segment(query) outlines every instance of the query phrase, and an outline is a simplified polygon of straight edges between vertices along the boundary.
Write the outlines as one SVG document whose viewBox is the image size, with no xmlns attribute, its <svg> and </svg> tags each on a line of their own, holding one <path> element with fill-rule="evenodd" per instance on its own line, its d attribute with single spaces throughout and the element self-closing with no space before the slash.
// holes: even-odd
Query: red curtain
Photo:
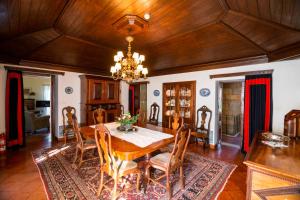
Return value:
<svg viewBox="0 0 300 200">
<path fill-rule="evenodd" d="M 14 71 L 8 71 L 7 73 L 6 88 L 6 103 L 5 101 L 6 107 L 5 106 L 6 112 L 6 141 L 8 147 L 10 147 L 18 145 L 24 145 L 25 143 L 24 130 L 24 106 L 23 89 L 23 85 L 22 72 Z"/>
<path fill-rule="evenodd" d="M 271 131 L 272 127 L 272 74 L 268 74 L 264 75 L 256 75 L 246 76 L 245 85 L 244 122 L 243 150 L 248 153 L 250 146 L 255 134 L 259 131 Z"/>
</svg>

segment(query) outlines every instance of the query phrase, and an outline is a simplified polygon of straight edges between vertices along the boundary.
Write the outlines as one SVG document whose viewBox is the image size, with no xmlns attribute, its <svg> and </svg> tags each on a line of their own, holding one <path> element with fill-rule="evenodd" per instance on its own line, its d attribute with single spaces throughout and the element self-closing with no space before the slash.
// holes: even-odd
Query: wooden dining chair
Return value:
<svg viewBox="0 0 300 200">
<path fill-rule="evenodd" d="M 170 177 L 171 173 L 176 171 L 179 167 L 180 179 L 180 183 L 182 190 L 185 187 L 183 169 L 184 156 L 188 145 L 189 137 L 190 139 L 191 130 L 186 128 L 182 126 L 177 130 L 175 140 L 174 147 L 171 153 L 167 152 L 162 153 L 155 156 L 151 158 L 150 159 L 146 167 L 146 177 L 148 181 L 148 183 L 151 181 L 157 183 L 167 189 L 167 197 L 170 199 L 172 196 L 172 192 L 170 182 Z M 152 179 L 150 176 L 150 169 L 151 167 L 157 169 L 158 169 L 164 172 L 164 174 L 156 179 Z M 166 176 L 166 186 L 164 186 L 160 183 L 158 181 Z"/>
<path fill-rule="evenodd" d="M 168 128 L 171 129 L 176 130 L 183 126 L 184 124 L 184 118 L 179 115 L 179 113 L 175 112 L 174 115 L 170 116 L 169 115 L 169 119 Z"/>
<path fill-rule="evenodd" d="M 94 124 L 106 123 L 107 121 L 107 112 L 106 110 L 101 108 L 97 108 L 97 109 L 93 111 L 93 114 Z"/>
<path fill-rule="evenodd" d="M 119 160 L 118 158 L 114 156 L 112 147 L 111 146 L 111 136 L 109 130 L 102 124 L 98 124 L 95 129 L 95 138 L 100 159 L 100 182 L 97 194 L 98 197 L 101 193 L 101 192 L 104 187 L 112 192 L 112 199 L 116 199 L 118 196 L 117 191 L 117 187 L 119 179 L 124 176 L 131 174 L 137 174 L 136 190 L 139 191 L 140 187 L 140 181 L 141 173 L 136 162 L 132 161 Z M 103 183 L 104 179 L 104 173 L 110 176 L 114 181 L 114 186 L 112 190 L 107 186 Z"/>
<path fill-rule="evenodd" d="M 146 112 L 140 109 L 137 111 L 138 116 L 137 123 L 137 125 L 142 127 L 146 125 Z"/>
<path fill-rule="evenodd" d="M 76 163 L 79 151 L 80 151 L 80 158 L 78 167 L 80 167 L 83 162 L 88 160 L 83 160 L 83 156 L 86 151 L 94 149 L 94 151 L 97 147 L 95 141 L 90 139 L 86 140 L 83 140 L 81 133 L 79 129 L 77 119 L 75 115 L 73 115 L 72 118 L 72 123 L 74 127 L 74 130 L 76 138 L 77 143 L 76 146 L 76 151 L 74 161 L 73 163 Z"/>
<path fill-rule="evenodd" d="M 63 130 L 64 142 L 66 145 L 68 137 L 72 136 L 73 138 L 74 134 L 74 129 L 73 125 L 72 116 L 75 115 L 76 117 L 76 109 L 73 107 L 69 106 L 62 108 L 63 124 Z"/>
<path fill-rule="evenodd" d="M 149 123 L 154 125 L 158 125 L 158 118 L 160 110 L 160 108 L 158 104 L 157 103 L 153 103 L 150 107 L 150 110 Z"/>
<path fill-rule="evenodd" d="M 203 106 L 197 110 L 197 119 L 195 127 L 195 131 L 193 131 L 192 136 L 193 136 L 197 139 L 198 138 L 200 138 L 203 143 L 203 148 L 204 148 L 209 144 L 210 132 L 210 126 L 212 115 L 212 111 L 204 105 L 205 106 Z M 207 120 L 208 117 L 208 122 Z M 201 116 L 201 120 L 200 118 Z"/>
</svg>

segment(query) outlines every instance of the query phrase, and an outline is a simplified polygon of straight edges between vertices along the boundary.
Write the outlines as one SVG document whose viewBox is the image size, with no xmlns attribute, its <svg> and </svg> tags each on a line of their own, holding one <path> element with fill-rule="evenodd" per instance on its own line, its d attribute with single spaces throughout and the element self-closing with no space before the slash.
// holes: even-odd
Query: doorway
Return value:
<svg viewBox="0 0 300 200">
<path fill-rule="evenodd" d="M 52 112 L 51 105 L 51 77 L 47 75 L 40 75 L 30 74 L 24 73 L 23 77 L 24 101 L 24 109 L 25 129 L 26 137 L 33 137 L 42 135 L 46 137 L 50 142 L 52 139 L 50 132 L 51 128 L 51 116 Z"/>
<path fill-rule="evenodd" d="M 243 106 L 244 92 L 244 81 L 239 80 L 237 81 L 229 81 L 219 82 L 218 104 L 219 108 L 219 135 L 221 144 L 238 148 L 241 148 L 243 135 L 243 110 L 244 104 Z"/>
<path fill-rule="evenodd" d="M 136 115 L 139 111 L 143 111 L 145 114 L 147 111 L 147 83 L 149 82 L 139 82 L 137 83 L 133 83 L 129 85 L 129 94 L 128 109 L 131 115 Z"/>
</svg>

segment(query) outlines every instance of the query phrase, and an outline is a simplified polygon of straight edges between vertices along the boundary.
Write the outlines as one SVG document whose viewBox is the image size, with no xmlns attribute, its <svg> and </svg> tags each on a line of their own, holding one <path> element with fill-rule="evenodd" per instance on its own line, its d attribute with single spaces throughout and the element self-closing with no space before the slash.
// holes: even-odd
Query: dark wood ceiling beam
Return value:
<svg viewBox="0 0 300 200">
<path fill-rule="evenodd" d="M 67 8 L 70 4 L 70 2 L 73 0 L 65 0 L 66 2 L 63 8 L 60 13 L 56 19 L 53 24 L 53 27 L 57 27 L 56 26 L 63 15 Z"/>
<path fill-rule="evenodd" d="M 4 68 L 7 70 L 16 70 L 28 73 L 36 74 L 47 75 L 64 75 L 65 73 L 65 72 L 49 70 L 45 69 L 46 70 L 37 69 L 29 67 L 25 67 L 17 66 L 19 67 L 13 66 L 5 66 Z"/>
<path fill-rule="evenodd" d="M 66 35 L 64 36 L 70 39 L 75 40 L 76 40 L 76 41 L 84 43 L 90 45 L 97 47 L 103 48 L 103 47 L 108 49 L 117 50 L 115 49 L 110 47 L 103 44 L 96 43 L 89 41 L 76 37 L 70 36 L 71 35 Z"/>
<path fill-rule="evenodd" d="M 270 52 L 269 57 L 270 61 L 288 60 L 289 59 L 298 58 L 300 55 L 300 42 L 298 42 L 298 43 L 287 46 L 274 51 Z"/>
<path fill-rule="evenodd" d="M 173 68 L 169 68 L 160 70 L 151 71 L 149 72 L 149 76 L 155 76 L 173 74 L 189 72 L 197 71 L 201 71 L 214 69 L 231 67 L 249 65 L 264 63 L 268 63 L 268 57 L 265 55 L 257 55 L 259 56 L 255 56 L 237 59 L 220 61 L 218 62 L 213 62 L 195 65 L 185 66 L 181 66 Z"/>
<path fill-rule="evenodd" d="M 62 37 L 64 35 L 60 35 L 58 32 L 59 35 L 56 37 L 44 43 L 36 48 L 32 51 L 27 53 L 26 55 L 22 56 L 22 59 L 26 59 L 32 56 L 35 52 L 51 43 L 52 42 Z M 55 28 L 54 30 L 56 31 Z"/>
<path fill-rule="evenodd" d="M 236 30 L 232 27 L 222 20 L 221 21 L 220 23 L 224 25 L 227 29 L 228 30 L 235 35 L 247 41 L 262 51 L 267 55 L 268 55 L 268 52 L 266 50 L 256 43 L 249 38 L 244 35 Z"/>
<path fill-rule="evenodd" d="M 13 64 L 17 64 L 19 63 L 21 59 L 16 57 L 10 56 L 12 55 L 8 55 L 6 54 L 1 52 L 0 55 L 0 63 L 6 63 Z"/>
<path fill-rule="evenodd" d="M 300 31 L 294 28 L 289 27 L 275 22 L 266 20 L 261 18 L 257 18 L 257 17 L 240 12 L 233 10 L 229 9 L 231 10 L 228 10 L 228 12 L 233 14 L 237 16 L 245 17 L 245 18 L 256 21 L 256 22 L 261 23 L 265 25 L 280 29 L 285 30 L 298 31 L 298 32 Z"/>
<path fill-rule="evenodd" d="M 22 59 L 19 64 L 25 66 L 37 67 L 38 68 L 56 70 L 65 71 L 81 73 L 85 73 L 103 75 L 110 75 L 108 71 L 98 70 L 100 69 L 94 68 L 81 67 L 77 66 L 65 65 L 54 63 L 50 63 L 42 61 L 30 60 Z"/>
<path fill-rule="evenodd" d="M 242 76 L 251 75 L 268 74 L 272 74 L 274 70 L 273 69 L 271 70 L 266 70 L 250 71 L 242 72 L 230 73 L 216 74 L 210 75 L 210 79 L 218 78 L 233 77 Z"/>
<path fill-rule="evenodd" d="M 218 0 L 219 3 L 222 9 L 227 12 L 230 8 L 229 7 L 226 1 L 227 0 Z"/>
<path fill-rule="evenodd" d="M 209 26 L 215 24 L 219 23 L 219 19 L 217 19 L 213 21 L 202 25 L 198 27 L 195 29 L 185 32 L 173 35 L 169 37 L 164 39 L 157 42 L 151 43 L 152 44 L 147 46 L 149 47 L 150 46 L 155 46 L 162 43 L 166 42 L 170 40 L 175 39 L 178 37 L 194 32 L 200 30 Z"/>
</svg>

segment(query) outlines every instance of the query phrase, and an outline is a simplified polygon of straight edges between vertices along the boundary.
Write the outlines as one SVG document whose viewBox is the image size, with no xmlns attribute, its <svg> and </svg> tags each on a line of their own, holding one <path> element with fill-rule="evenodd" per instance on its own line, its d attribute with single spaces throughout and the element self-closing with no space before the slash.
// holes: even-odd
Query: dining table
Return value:
<svg viewBox="0 0 300 200">
<path fill-rule="evenodd" d="M 174 142 L 175 138 L 176 130 L 171 129 L 153 125 L 151 124 L 146 124 L 145 126 L 141 127 L 135 126 L 137 129 L 142 128 L 146 131 L 146 129 L 152 130 L 154 135 L 156 133 L 154 132 L 161 133 L 165 133 L 171 135 L 169 138 L 162 139 L 151 144 L 145 147 L 142 147 L 134 144 L 127 140 L 128 141 L 119 138 L 121 137 L 116 137 L 112 132 L 111 135 L 111 143 L 113 152 L 116 157 L 121 160 L 134 160 L 141 157 L 146 156 L 146 159 L 150 159 L 152 153 L 164 147 L 165 147 Z M 95 139 L 95 126 L 84 126 L 80 128 L 80 131 L 82 135 L 85 139 Z M 123 134 L 133 134 L 129 132 L 128 133 L 124 132 Z"/>
</svg>

